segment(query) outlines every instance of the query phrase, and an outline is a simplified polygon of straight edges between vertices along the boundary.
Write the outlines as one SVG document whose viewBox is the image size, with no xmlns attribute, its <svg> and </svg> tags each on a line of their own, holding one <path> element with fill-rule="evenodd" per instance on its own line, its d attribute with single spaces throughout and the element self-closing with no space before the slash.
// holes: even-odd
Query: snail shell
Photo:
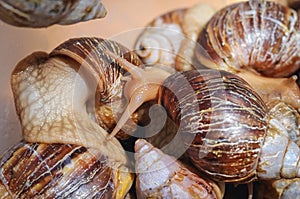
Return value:
<svg viewBox="0 0 300 199">
<path fill-rule="evenodd" d="M 56 198 L 123 198 L 131 185 L 134 176 L 127 172 L 125 167 L 114 162 L 110 162 L 107 157 L 100 154 L 99 151 L 93 150 L 80 146 L 65 144 L 54 144 L 32 143 L 27 143 L 23 141 L 5 153 L 0 160 L 0 198 L 30 198 L 28 197 Z"/>
<path fill-rule="evenodd" d="M 250 70 L 254 70 L 259 73 L 265 76 L 278 77 L 284 77 L 289 76 L 299 69 L 300 64 L 299 35 L 299 20 L 297 14 L 294 10 L 280 4 L 273 2 L 266 2 L 260 3 L 255 1 L 234 4 L 224 8 L 215 14 L 210 20 L 199 36 L 198 40 L 200 47 L 195 51 L 196 56 L 200 62 L 209 67 L 234 72 L 239 71 L 246 68 Z"/>
<path fill-rule="evenodd" d="M 177 55 L 181 42 L 184 38 L 184 34 L 181 27 L 186 9 L 178 9 L 164 14 L 156 18 L 146 26 L 145 30 L 139 35 L 135 43 L 135 48 L 137 54 L 146 65 L 150 65 L 154 66 L 156 65 L 161 66 L 166 66 L 171 67 L 167 69 L 171 72 L 174 72 L 176 55 Z"/>
<path fill-rule="evenodd" d="M 299 131 L 300 125 L 300 116 L 297 110 L 291 106 L 283 102 L 275 102 L 268 104 L 269 110 L 269 114 L 278 121 L 279 121 L 283 128 L 282 132 L 287 132 L 287 136 L 290 137 L 291 141 L 295 142 L 296 144 L 300 145 L 300 129 Z"/>
<path fill-rule="evenodd" d="M 12 25 L 16 26 L 37 28 L 40 27 L 46 27 L 55 24 L 67 25 L 90 20 L 98 18 L 102 18 L 106 15 L 106 11 L 103 5 L 100 0 L 74 0 L 70 1 L 58 0 L 54 1 L 50 0 L 31 1 L 19 0 L 2 0 L 0 3 L 0 19 L 5 22 Z"/>
<path fill-rule="evenodd" d="M 161 103 L 166 109 L 170 116 L 180 127 L 180 132 L 184 134 L 183 138 L 187 136 L 195 136 L 191 144 L 187 152 L 196 167 L 212 176 L 216 179 L 224 181 L 247 181 L 254 178 L 261 148 L 266 129 L 266 109 L 265 105 L 260 98 L 250 87 L 245 81 L 233 74 L 224 71 L 205 70 L 201 71 L 188 71 L 184 73 L 171 76 L 165 81 L 161 90 L 160 99 Z M 177 82 L 189 82 L 183 85 Z M 191 104 L 198 104 L 192 107 Z"/>
<path fill-rule="evenodd" d="M 135 153 L 137 180 L 136 189 L 138 198 L 209 198 L 222 198 L 224 194 L 224 185 L 219 186 L 219 185 L 211 181 L 203 179 L 190 171 L 172 157 L 167 155 L 144 140 L 138 140 L 135 145 Z"/>
<path fill-rule="evenodd" d="M 170 11 L 157 17 L 147 25 L 144 31 L 140 34 L 135 43 L 136 52 L 141 58 L 144 63 L 148 65 L 152 65 L 154 67 L 163 65 L 169 72 L 173 73 L 174 69 L 180 71 L 193 69 L 193 50 L 196 44 L 197 36 L 204 25 L 212 15 L 215 12 L 213 8 L 206 4 L 200 3 L 188 8 L 184 8 Z"/>
</svg>

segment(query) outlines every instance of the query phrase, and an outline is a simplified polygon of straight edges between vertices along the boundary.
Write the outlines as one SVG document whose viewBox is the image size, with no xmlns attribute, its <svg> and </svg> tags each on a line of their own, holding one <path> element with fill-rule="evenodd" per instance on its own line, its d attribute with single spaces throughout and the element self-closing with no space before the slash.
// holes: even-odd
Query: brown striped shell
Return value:
<svg viewBox="0 0 300 199">
<path fill-rule="evenodd" d="M 166 109 L 171 118 L 179 125 L 179 130 L 182 134 L 182 138 L 185 144 L 189 146 L 187 152 L 196 167 L 218 180 L 227 181 L 249 181 L 255 178 L 256 174 L 256 170 L 266 130 L 267 123 L 266 118 L 267 114 L 265 105 L 260 98 L 250 87 L 246 82 L 237 76 L 224 71 L 206 70 L 201 70 L 197 71 L 189 71 L 173 75 L 166 79 L 160 92 L 160 99 L 161 103 Z"/>
<path fill-rule="evenodd" d="M 120 172 L 119 170 L 125 171 L 122 166 L 108 160 L 107 157 L 96 151 L 80 146 L 64 144 L 55 144 L 27 143 L 23 141 L 4 154 L 0 160 L 0 197 L 3 198 L 92 198 L 123 198 L 130 187 L 132 178 L 131 174 L 124 172 Z"/>
<path fill-rule="evenodd" d="M 0 3 L 0 19 L 7 23 L 15 26 L 36 28 L 43 27 L 47 27 L 56 24 L 67 25 L 90 20 L 98 18 L 102 18 L 106 16 L 106 10 L 100 0 L 57 0 L 55 1 L 49 0 L 29 1 L 23 0 L 2 0 Z"/>
<path fill-rule="evenodd" d="M 294 73 L 300 66 L 299 33 L 300 25 L 297 13 L 293 10 L 280 4 L 274 2 L 258 1 L 251 1 L 247 2 L 243 2 L 231 5 L 220 10 L 210 20 L 199 36 L 198 41 L 200 46 L 196 51 L 196 55 L 200 62 L 209 67 L 233 72 L 241 70 L 246 68 L 257 72 L 265 76 L 280 77 L 285 77 Z"/>
</svg>

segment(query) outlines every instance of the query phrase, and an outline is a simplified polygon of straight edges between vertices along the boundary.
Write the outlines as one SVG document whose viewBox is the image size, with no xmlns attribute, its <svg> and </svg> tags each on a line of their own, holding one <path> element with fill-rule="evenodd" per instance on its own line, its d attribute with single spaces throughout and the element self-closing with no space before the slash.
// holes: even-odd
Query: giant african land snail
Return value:
<svg viewBox="0 0 300 199">
<path fill-rule="evenodd" d="M 77 23 L 82 21 L 86 21 L 98 18 L 102 18 L 106 15 L 106 11 L 100 0 L 74 0 L 70 1 L 58 0 L 55 1 L 49 0 L 29 1 L 21 0 L 2 0 L 0 3 L 0 19 L 5 22 L 14 26 L 29 27 L 37 28 L 38 27 L 47 27 L 54 24 L 60 24 L 64 25 Z"/>
<path fill-rule="evenodd" d="M 184 135 L 182 139 L 187 147 L 187 152 L 195 166 L 214 179 L 231 182 L 248 182 L 260 178 L 264 179 L 291 178 L 299 176 L 298 164 L 300 148 L 278 129 L 277 120 L 271 117 L 268 113 L 267 107 L 261 99 L 244 80 L 237 76 L 228 72 L 213 70 L 192 70 L 168 76 L 167 72 L 156 73 L 155 79 L 151 76 L 157 68 L 142 69 L 138 68 L 110 52 L 106 52 L 117 59 L 121 66 L 133 74 L 126 84 L 132 88 L 127 88 L 129 101 L 128 108 L 119 121 L 110 138 L 118 131 L 127 120 L 130 115 L 143 101 L 156 98 L 179 127 L 179 132 Z M 163 74 L 159 79 L 158 74 Z M 144 98 L 139 97 L 143 93 Z M 280 142 L 280 148 L 276 147 Z"/>
<path fill-rule="evenodd" d="M 95 38 L 79 38 L 69 40 L 56 48 L 49 54 L 42 52 L 35 52 L 18 63 L 11 77 L 11 82 L 17 113 L 20 119 L 25 141 L 21 143 L 6 154 L 1 160 L 1 168 L 0 177 L 1 181 L 0 192 L 1 196 L 14 197 L 42 196 L 46 198 L 61 197 L 94 197 L 123 198 L 133 183 L 133 176 L 128 168 L 129 164 L 127 156 L 120 143 L 114 138 L 109 141 L 105 139 L 109 133 L 99 126 L 92 105 L 102 106 L 115 100 L 121 100 L 123 84 L 121 79 L 125 72 L 107 55 L 103 53 L 103 49 L 108 49 L 136 64 L 140 63 L 136 55 L 129 53 L 127 49 L 116 42 Z M 109 121 L 115 115 L 109 115 L 114 111 L 109 111 L 104 114 Z"/>
</svg>

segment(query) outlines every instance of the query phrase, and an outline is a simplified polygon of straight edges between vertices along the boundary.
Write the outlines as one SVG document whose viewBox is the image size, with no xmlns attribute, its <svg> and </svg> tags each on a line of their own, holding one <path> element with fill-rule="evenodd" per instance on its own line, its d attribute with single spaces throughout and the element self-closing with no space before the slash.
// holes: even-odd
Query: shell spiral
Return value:
<svg viewBox="0 0 300 199">
<path fill-rule="evenodd" d="M 294 73 L 300 66 L 300 54 L 299 45 L 300 23 L 296 12 L 292 9 L 274 2 L 265 2 L 261 3 L 255 1 L 251 2 L 244 2 L 231 5 L 222 9 L 214 15 L 200 34 L 198 40 L 201 47 L 197 49 L 195 53 L 198 60 L 205 65 L 210 67 L 228 71 L 238 71 L 244 68 L 250 68 L 265 76 L 280 77 L 288 76 Z"/>
<path fill-rule="evenodd" d="M 266 118 L 267 114 L 265 105 L 260 98 L 250 87 L 246 82 L 237 76 L 228 72 L 211 70 L 194 70 L 172 75 L 166 80 L 160 92 L 160 97 L 161 103 L 166 109 L 171 118 L 176 122 L 179 127 L 179 131 L 183 136 L 183 141 L 189 146 L 187 153 L 196 167 L 208 174 L 219 180 L 226 181 L 250 181 L 255 178 L 258 161 L 266 130 Z M 178 82 L 184 82 L 179 85 Z M 191 104 L 197 104 L 192 107 Z"/>
</svg>

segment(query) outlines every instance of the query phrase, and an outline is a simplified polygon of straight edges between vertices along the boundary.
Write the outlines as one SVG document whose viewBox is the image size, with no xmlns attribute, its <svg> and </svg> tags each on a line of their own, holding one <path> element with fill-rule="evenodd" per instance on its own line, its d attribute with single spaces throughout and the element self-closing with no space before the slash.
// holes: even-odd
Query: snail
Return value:
<svg viewBox="0 0 300 199">
<path fill-rule="evenodd" d="M 29 1 L 23 0 L 2 0 L 0 3 L 0 19 L 5 22 L 11 25 L 22 27 L 29 27 L 33 28 L 46 27 L 56 24 L 66 25 L 73 24 L 84 21 L 105 17 L 107 12 L 100 0 L 76 0 L 68 1 L 58 0 L 54 1 L 50 0 L 33 0 Z"/>
<path fill-rule="evenodd" d="M 19 62 L 12 73 L 11 80 L 11 85 L 15 100 L 16 112 L 19 117 L 25 141 L 10 151 L 1 160 L 0 174 L 2 183 L 1 190 L 2 194 L 14 197 L 18 196 L 23 197 L 35 196 L 37 194 L 47 197 L 58 197 L 85 196 L 89 193 L 109 197 L 123 198 L 130 188 L 134 178 L 129 169 L 130 163 L 125 151 L 117 139 L 113 138 L 109 141 L 105 140 L 109 133 L 101 126 L 105 121 L 101 123 L 97 120 L 98 111 L 93 111 L 93 106 L 103 106 L 107 104 L 106 111 L 110 105 L 117 105 L 113 101 L 121 101 L 123 85 L 121 78 L 125 76 L 125 71 L 108 55 L 104 53 L 106 48 L 138 65 L 140 61 L 134 53 L 130 53 L 127 48 L 116 42 L 99 38 L 75 38 L 62 43 L 49 54 L 44 52 L 35 52 Z M 98 119 L 107 120 L 110 125 L 113 115 L 109 115 L 115 111 L 107 111 Z M 88 187 L 95 188 L 94 192 L 90 191 Z M 121 105 L 115 108 L 122 109 Z M 41 166 L 33 166 L 37 164 Z"/>
<path fill-rule="evenodd" d="M 278 120 L 269 115 L 266 105 L 259 96 L 250 86 L 247 82 L 238 76 L 225 71 L 209 70 L 192 70 L 172 75 L 157 68 L 148 68 L 142 69 L 135 66 L 111 52 L 107 51 L 108 54 L 119 62 L 121 66 L 131 74 L 131 78 L 126 83 L 124 91 L 129 101 L 129 105 L 108 138 L 111 139 L 128 119 L 131 113 L 145 101 L 155 99 L 164 107 L 171 118 L 178 126 L 182 141 L 187 148 L 187 153 L 195 166 L 215 180 L 227 182 L 246 183 L 258 179 L 294 178 L 300 176 L 299 166 L 300 148 L 285 135 L 278 126 Z"/>
<path fill-rule="evenodd" d="M 199 176 L 189 170 L 181 163 L 171 156 L 165 154 L 161 151 L 142 139 L 136 140 L 135 149 L 136 171 L 137 176 L 136 189 L 138 199 L 139 198 L 199 198 L 203 199 L 210 198 L 223 198 L 224 194 L 224 183 L 218 184 L 209 180 L 200 178 Z"/>
<path fill-rule="evenodd" d="M 290 8 L 275 2 L 257 1 L 251 1 L 247 2 L 242 2 L 227 6 L 219 11 L 213 16 L 202 30 L 197 40 L 199 44 L 195 49 L 195 55 L 200 63 L 210 68 L 214 68 L 229 71 L 237 74 L 247 81 L 261 96 L 266 103 L 280 100 L 289 104 L 298 109 L 300 106 L 300 93 L 299 88 L 296 82 L 296 76 L 291 76 L 299 69 L 300 63 L 299 37 L 300 31 L 300 23 L 296 12 Z"/>
<path fill-rule="evenodd" d="M 198 35 L 201 29 L 215 11 L 212 7 L 206 4 L 200 3 L 188 8 L 184 8 L 173 10 L 159 16 L 151 21 L 137 38 L 134 45 L 135 51 L 146 65 L 150 65 L 154 67 L 162 65 L 167 68 L 169 72 L 188 70 L 192 69 L 192 60 L 193 48 Z"/>
</svg>

